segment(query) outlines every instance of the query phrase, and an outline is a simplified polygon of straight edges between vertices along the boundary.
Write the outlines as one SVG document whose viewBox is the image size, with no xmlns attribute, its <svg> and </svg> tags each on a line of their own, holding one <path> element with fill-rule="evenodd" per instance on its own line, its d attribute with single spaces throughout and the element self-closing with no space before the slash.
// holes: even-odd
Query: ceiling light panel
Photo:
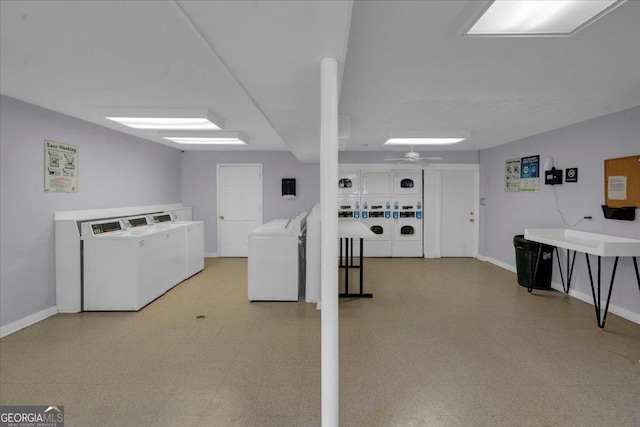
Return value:
<svg viewBox="0 0 640 427">
<path fill-rule="evenodd" d="M 248 145 L 248 139 L 241 132 L 233 131 L 164 131 L 160 131 L 159 133 L 163 138 L 179 144 L 217 145 Z"/>
<path fill-rule="evenodd" d="M 184 138 L 176 137 L 173 138 L 169 137 L 164 138 L 179 144 L 190 144 L 213 145 L 246 145 L 246 143 L 236 138 L 218 138 L 196 137 L 182 137 Z"/>
<path fill-rule="evenodd" d="M 449 145 L 458 143 L 467 139 L 470 137 L 470 132 L 466 131 L 406 131 L 404 132 L 394 132 L 390 133 L 388 138 L 384 145 Z"/>
<path fill-rule="evenodd" d="M 475 23 L 471 27 L 466 34 L 472 36 L 567 36 L 575 33 L 606 14 L 627 0 L 494 0 Z"/>
<path fill-rule="evenodd" d="M 462 141 L 466 138 L 447 138 L 440 137 L 436 138 L 390 138 L 383 144 L 388 145 L 448 145 L 457 143 Z"/>
<path fill-rule="evenodd" d="M 224 121 L 206 109 L 110 109 L 106 114 L 106 118 L 132 128 L 146 130 L 218 130 L 224 127 Z"/>
</svg>

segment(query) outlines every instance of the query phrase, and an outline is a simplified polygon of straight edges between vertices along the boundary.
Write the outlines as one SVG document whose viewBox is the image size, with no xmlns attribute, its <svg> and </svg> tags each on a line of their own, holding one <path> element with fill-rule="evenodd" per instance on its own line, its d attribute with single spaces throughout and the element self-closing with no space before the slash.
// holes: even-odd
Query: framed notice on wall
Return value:
<svg viewBox="0 0 640 427">
<path fill-rule="evenodd" d="M 78 189 L 78 148 L 77 146 L 46 140 L 44 146 L 44 192 L 77 193 Z"/>
<path fill-rule="evenodd" d="M 505 192 L 539 192 L 539 155 L 514 159 L 510 159 L 505 162 Z"/>
</svg>

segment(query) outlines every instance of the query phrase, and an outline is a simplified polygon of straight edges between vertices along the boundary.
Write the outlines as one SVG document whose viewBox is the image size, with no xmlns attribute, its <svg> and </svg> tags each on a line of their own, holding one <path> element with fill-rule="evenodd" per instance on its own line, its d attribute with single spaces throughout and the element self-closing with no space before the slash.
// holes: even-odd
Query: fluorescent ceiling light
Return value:
<svg viewBox="0 0 640 427">
<path fill-rule="evenodd" d="M 216 145 L 246 145 L 245 141 L 235 138 L 227 138 L 199 137 L 177 137 L 171 138 L 166 136 L 165 139 L 170 140 L 179 144 L 193 144 Z"/>
<path fill-rule="evenodd" d="M 383 145 L 449 145 L 458 143 L 469 138 L 470 134 L 471 133 L 458 131 L 454 132 L 448 131 L 428 131 L 423 132 L 407 132 L 391 134 L 388 139 Z"/>
<path fill-rule="evenodd" d="M 466 138 L 390 138 L 383 144 L 388 145 L 445 145 L 454 144 L 462 141 Z"/>
<path fill-rule="evenodd" d="M 224 127 L 224 121 L 217 117 L 210 111 L 206 109 L 110 109 L 106 118 L 132 128 L 147 130 L 218 130 Z"/>
<path fill-rule="evenodd" d="M 465 34 L 471 36 L 570 36 L 577 32 L 625 2 L 627 0 L 494 0 Z"/>
<path fill-rule="evenodd" d="M 248 143 L 248 139 L 241 133 L 236 131 L 212 131 L 208 132 L 204 131 L 194 131 L 190 132 L 186 131 L 174 132 L 160 132 L 160 134 L 163 138 L 174 142 L 180 144 L 216 145 L 245 145 Z"/>
</svg>

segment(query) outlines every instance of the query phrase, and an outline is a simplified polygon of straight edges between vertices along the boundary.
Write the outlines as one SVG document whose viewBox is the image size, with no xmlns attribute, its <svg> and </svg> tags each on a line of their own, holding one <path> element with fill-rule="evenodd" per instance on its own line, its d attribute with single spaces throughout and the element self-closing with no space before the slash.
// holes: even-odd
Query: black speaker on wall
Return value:
<svg viewBox="0 0 640 427">
<path fill-rule="evenodd" d="M 283 178 L 282 181 L 282 196 L 286 198 L 291 198 L 295 197 L 296 193 L 296 179 L 292 178 Z"/>
</svg>

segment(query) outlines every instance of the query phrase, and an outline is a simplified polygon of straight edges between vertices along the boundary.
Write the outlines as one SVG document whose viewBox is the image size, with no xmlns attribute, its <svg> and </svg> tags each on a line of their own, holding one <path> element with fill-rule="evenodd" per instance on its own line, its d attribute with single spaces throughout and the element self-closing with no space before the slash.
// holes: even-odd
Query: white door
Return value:
<svg viewBox="0 0 640 427">
<path fill-rule="evenodd" d="M 476 193 L 476 172 L 471 170 L 442 170 L 441 182 L 441 257 L 475 257 L 477 253 L 476 237 L 477 231 Z"/>
<path fill-rule="evenodd" d="M 217 187 L 218 195 L 218 231 L 219 257 L 247 257 L 249 245 L 248 233 L 263 224 L 262 201 L 262 165 L 218 165 L 218 183 Z"/>
</svg>

